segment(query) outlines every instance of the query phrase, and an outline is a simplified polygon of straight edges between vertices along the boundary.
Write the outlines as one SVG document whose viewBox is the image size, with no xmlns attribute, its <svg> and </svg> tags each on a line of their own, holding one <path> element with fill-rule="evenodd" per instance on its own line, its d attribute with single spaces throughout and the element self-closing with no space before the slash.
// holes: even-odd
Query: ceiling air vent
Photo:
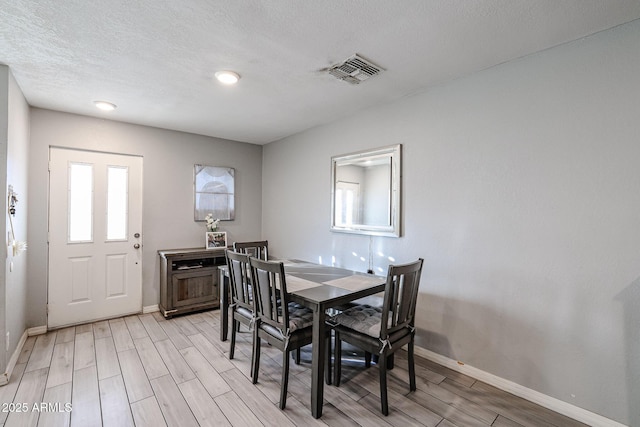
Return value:
<svg viewBox="0 0 640 427">
<path fill-rule="evenodd" d="M 355 54 L 344 62 L 333 66 L 328 69 L 329 73 L 338 79 L 353 84 L 358 84 L 378 74 L 384 70 L 380 67 Z"/>
</svg>

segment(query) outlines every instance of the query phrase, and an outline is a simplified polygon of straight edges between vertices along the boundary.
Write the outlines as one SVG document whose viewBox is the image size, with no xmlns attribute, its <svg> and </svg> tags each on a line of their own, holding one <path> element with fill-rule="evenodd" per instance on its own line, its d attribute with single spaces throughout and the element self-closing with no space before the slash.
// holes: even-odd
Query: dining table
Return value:
<svg viewBox="0 0 640 427">
<path fill-rule="evenodd" d="M 284 265 L 287 288 L 291 300 L 309 308 L 313 311 L 312 350 L 311 413 L 314 418 L 321 418 L 322 412 L 324 389 L 324 356 L 326 349 L 326 323 L 328 310 L 342 307 L 351 302 L 365 298 L 384 291 L 386 278 L 333 266 L 322 265 L 305 261 L 288 259 L 282 261 Z M 230 291 L 227 267 L 220 267 L 220 306 L 221 314 L 220 337 L 221 341 L 227 341 L 229 322 Z"/>
</svg>

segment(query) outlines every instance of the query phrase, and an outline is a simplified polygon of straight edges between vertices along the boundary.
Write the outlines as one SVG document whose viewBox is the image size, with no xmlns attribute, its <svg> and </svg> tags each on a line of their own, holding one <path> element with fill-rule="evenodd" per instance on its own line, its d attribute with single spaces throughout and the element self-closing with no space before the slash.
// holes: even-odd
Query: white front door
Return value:
<svg viewBox="0 0 640 427">
<path fill-rule="evenodd" d="M 48 323 L 49 328 L 75 324 L 140 312 L 142 308 L 142 157 L 58 148 L 50 148 L 50 163 Z"/>
</svg>

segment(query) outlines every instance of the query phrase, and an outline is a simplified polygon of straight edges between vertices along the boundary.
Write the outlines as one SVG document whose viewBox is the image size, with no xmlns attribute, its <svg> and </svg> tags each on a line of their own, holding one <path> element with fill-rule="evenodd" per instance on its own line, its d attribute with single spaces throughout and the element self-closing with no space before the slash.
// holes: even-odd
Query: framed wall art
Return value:
<svg viewBox="0 0 640 427">
<path fill-rule="evenodd" d="M 215 218 L 222 220 L 235 220 L 235 202 L 234 198 L 235 190 L 235 172 L 234 168 L 200 165 L 196 164 L 194 167 L 194 217 L 195 221 L 205 221 L 207 214 L 211 214 Z"/>
</svg>

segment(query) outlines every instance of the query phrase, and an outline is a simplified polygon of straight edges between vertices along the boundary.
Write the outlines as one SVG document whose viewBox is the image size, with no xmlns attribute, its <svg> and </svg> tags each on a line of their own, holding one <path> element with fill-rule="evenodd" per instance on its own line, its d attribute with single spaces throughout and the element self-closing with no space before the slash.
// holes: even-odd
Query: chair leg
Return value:
<svg viewBox="0 0 640 427">
<path fill-rule="evenodd" d="M 339 334 L 336 329 L 334 340 L 334 378 L 333 383 L 336 387 L 340 385 L 341 369 L 341 342 Z"/>
<path fill-rule="evenodd" d="M 414 356 L 414 344 L 413 339 L 408 343 L 408 365 L 410 385 L 410 391 L 415 391 L 416 389 L 415 367 Z"/>
<path fill-rule="evenodd" d="M 366 350 L 364 355 L 365 359 L 365 367 L 368 368 L 371 366 L 372 355 L 370 352 L 366 352 Z"/>
<path fill-rule="evenodd" d="M 255 355 L 256 351 L 252 344 L 252 349 L 250 367 L 250 377 L 253 382 L 254 375 L 254 371 L 256 362 L 255 358 L 257 356 Z"/>
<path fill-rule="evenodd" d="M 234 357 L 235 348 L 236 340 L 236 334 L 238 325 L 238 321 L 232 318 L 231 327 L 231 333 L 230 346 L 229 359 L 233 359 Z"/>
<path fill-rule="evenodd" d="M 285 409 L 288 385 L 289 363 L 288 350 L 284 350 L 283 353 L 282 377 L 281 384 L 281 389 L 279 409 Z"/>
<path fill-rule="evenodd" d="M 387 355 L 381 355 L 378 362 L 379 374 L 380 389 L 381 403 L 381 410 L 384 415 L 387 416 L 389 411 L 388 408 L 387 383 Z"/>
<path fill-rule="evenodd" d="M 296 365 L 300 365 L 301 355 L 301 350 L 302 349 L 298 348 L 293 352 L 293 358 L 296 364 Z"/>
<path fill-rule="evenodd" d="M 251 376 L 253 385 L 258 382 L 258 377 L 260 358 L 260 339 L 257 332 L 257 328 L 254 327 L 253 353 L 252 372 Z"/>
<path fill-rule="evenodd" d="M 331 333 L 329 332 L 326 339 L 325 358 L 325 381 L 327 385 L 332 385 L 332 365 L 331 361 L 332 351 L 332 346 Z"/>
</svg>

